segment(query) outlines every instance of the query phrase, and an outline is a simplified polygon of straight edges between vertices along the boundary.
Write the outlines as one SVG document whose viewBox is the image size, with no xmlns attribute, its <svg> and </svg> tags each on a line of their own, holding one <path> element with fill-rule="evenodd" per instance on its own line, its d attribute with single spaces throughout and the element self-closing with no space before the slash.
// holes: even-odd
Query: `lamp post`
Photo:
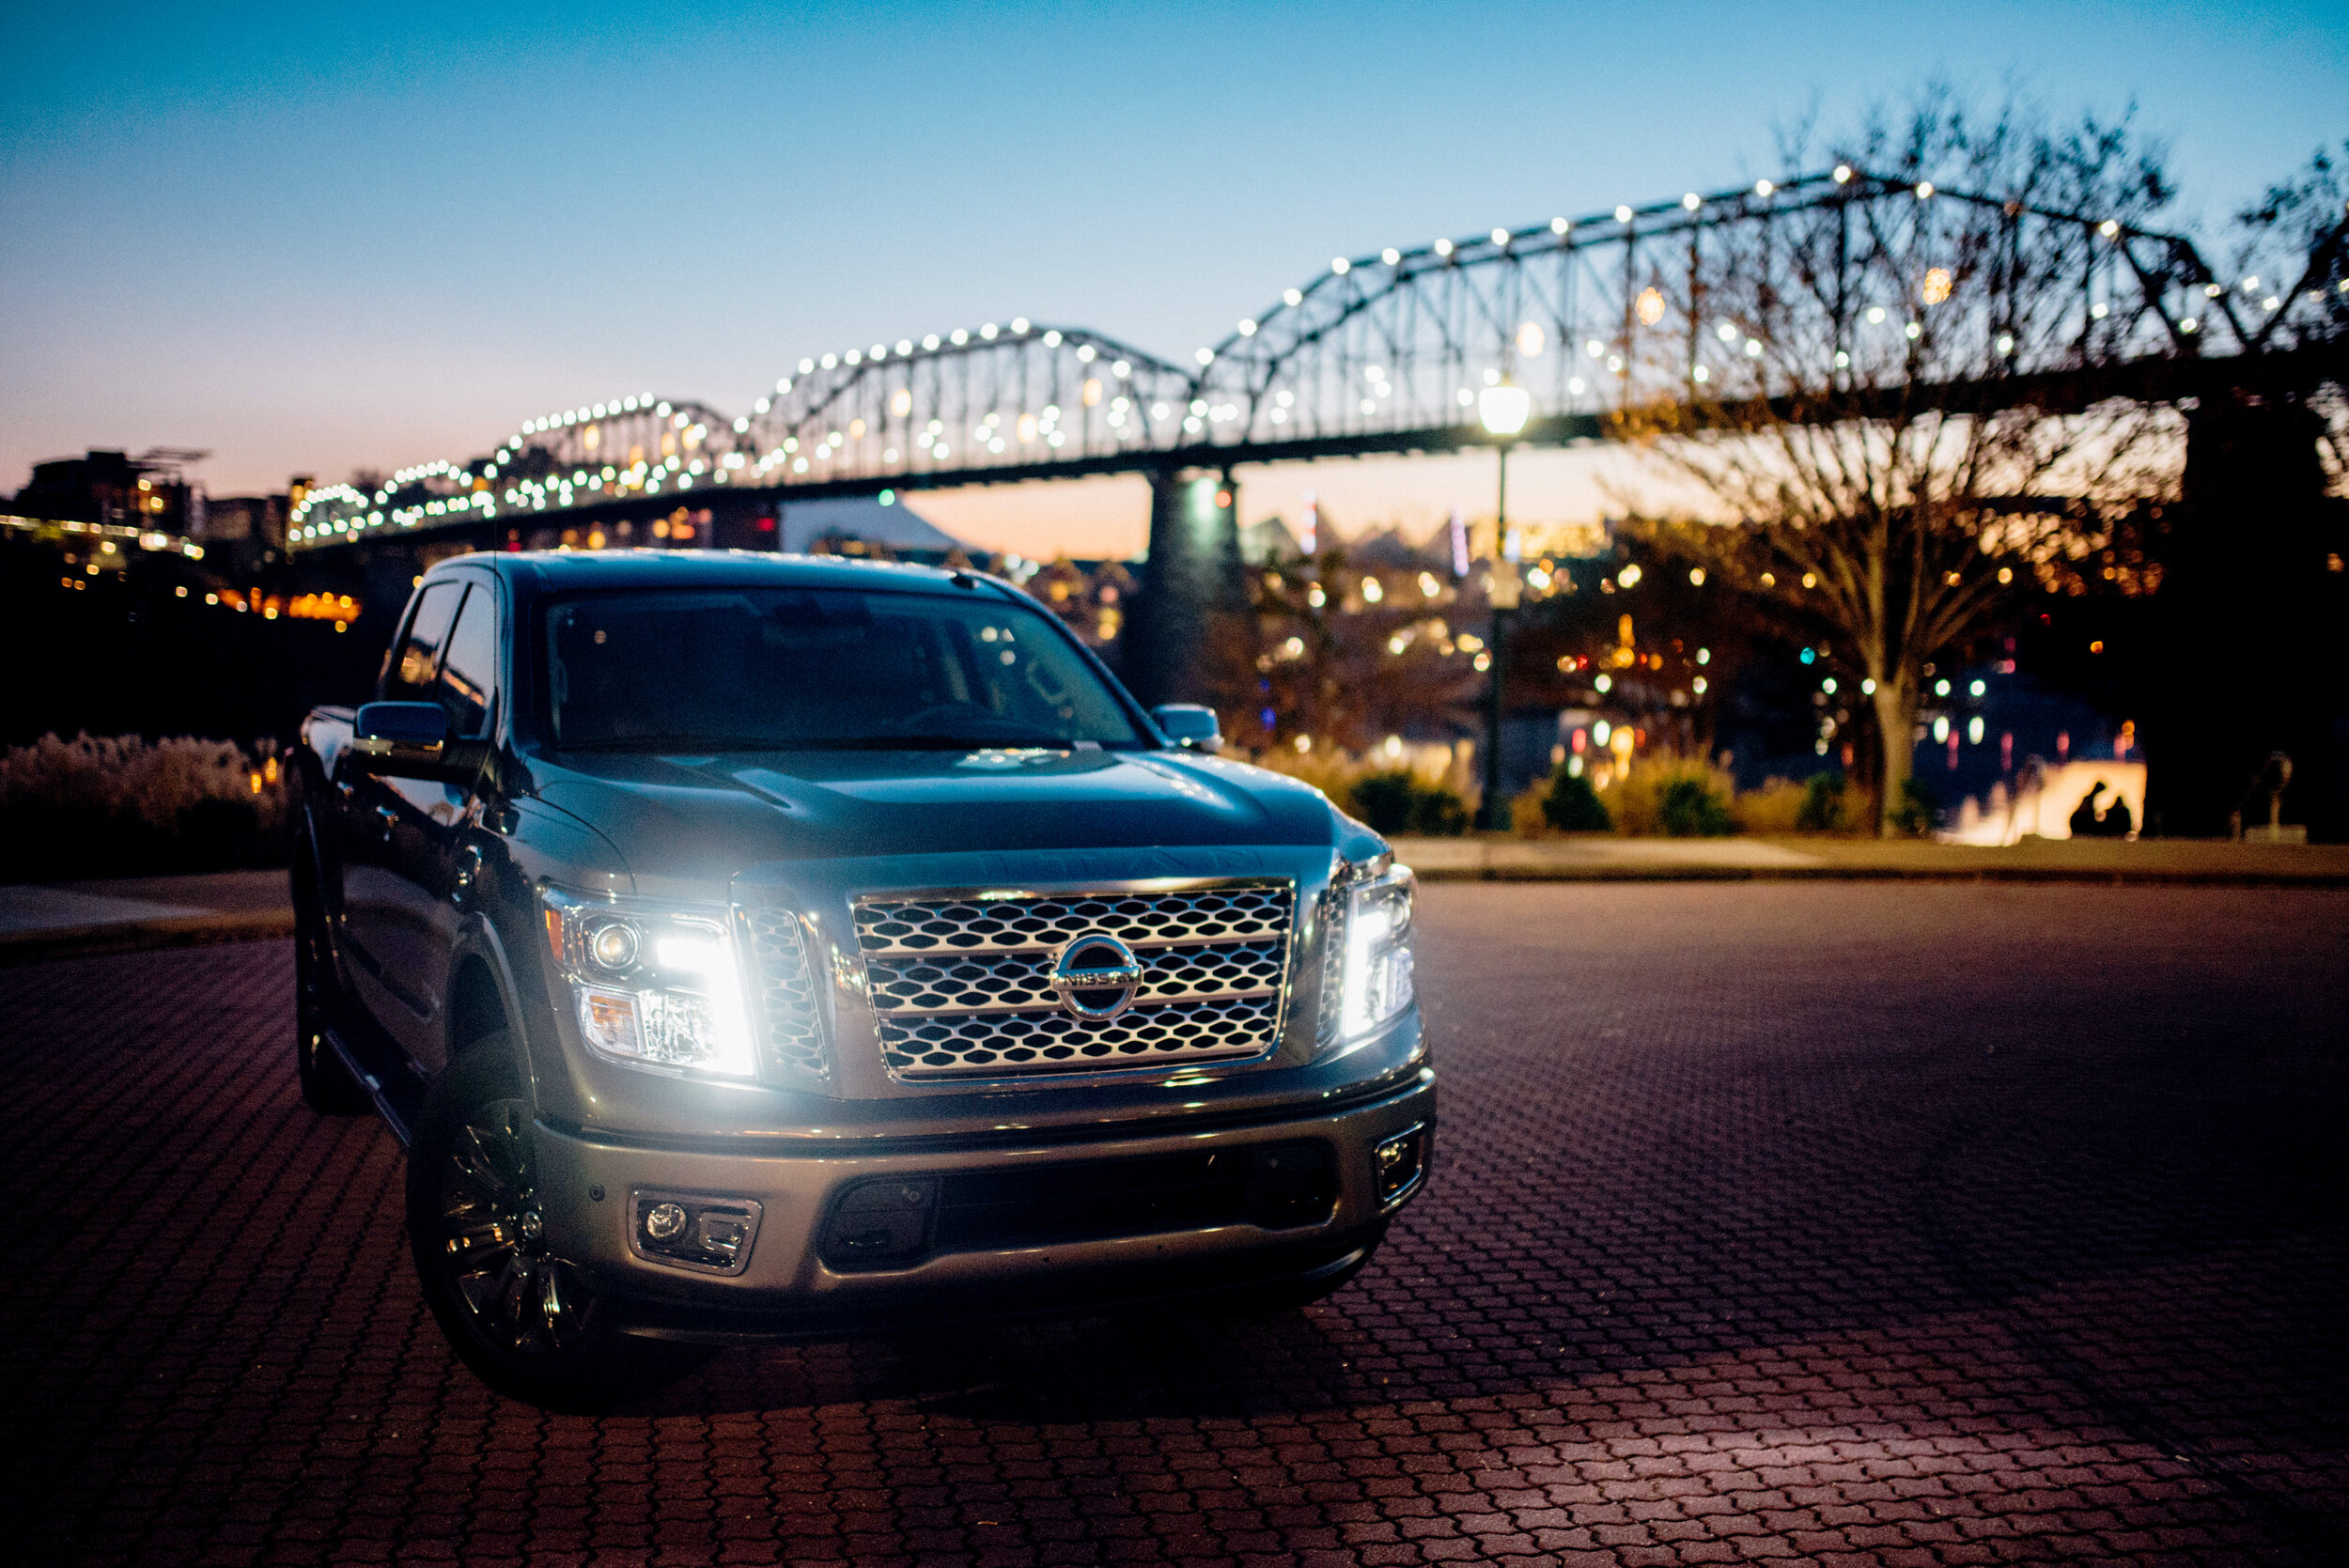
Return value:
<svg viewBox="0 0 2349 1568">
<path fill-rule="evenodd" d="M 1515 563 L 1505 559 L 1506 518 L 1506 462 L 1514 438 L 1522 431 L 1530 412 L 1530 394 L 1507 377 L 1484 390 L 1479 398 L 1479 417 L 1487 433 L 1500 439 L 1495 546 L 1487 597 L 1491 612 L 1490 659 L 1483 792 L 1478 824 L 1486 830 L 1504 831 L 1511 825 L 1502 793 L 1500 748 L 1504 697 L 1505 614 L 1518 605 L 1519 582 Z"/>
</svg>

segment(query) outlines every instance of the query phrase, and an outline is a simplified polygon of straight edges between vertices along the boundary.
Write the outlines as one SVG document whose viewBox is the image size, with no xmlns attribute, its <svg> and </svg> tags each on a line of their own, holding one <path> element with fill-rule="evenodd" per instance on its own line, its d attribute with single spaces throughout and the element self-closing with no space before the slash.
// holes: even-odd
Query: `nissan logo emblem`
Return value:
<svg viewBox="0 0 2349 1568">
<path fill-rule="evenodd" d="M 1075 938 L 1059 951 L 1049 972 L 1048 983 L 1063 1008 L 1079 1018 L 1100 1022 L 1118 1017 L 1133 1003 L 1144 976 L 1143 965 L 1131 949 L 1119 939 L 1097 932 Z"/>
</svg>

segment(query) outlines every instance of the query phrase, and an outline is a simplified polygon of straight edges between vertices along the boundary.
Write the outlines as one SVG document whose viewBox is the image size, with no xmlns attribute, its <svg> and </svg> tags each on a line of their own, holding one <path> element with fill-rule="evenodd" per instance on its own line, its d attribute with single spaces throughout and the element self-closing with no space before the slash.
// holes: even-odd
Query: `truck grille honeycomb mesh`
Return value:
<svg viewBox="0 0 2349 1568">
<path fill-rule="evenodd" d="M 900 1078 L 929 1079 L 1096 1070 L 1262 1054 L 1275 1045 L 1291 948 L 1294 889 L 1283 881 L 1175 891 L 945 900 L 864 899 L 855 907 L 856 926 L 886 1063 Z M 1047 982 L 1060 950 L 1081 937 L 1115 937 L 1131 947 L 1145 971 L 1129 1008 L 1110 1020 L 1086 1019 L 1064 1008 Z"/>
<path fill-rule="evenodd" d="M 1260 883 L 1169 893 L 1075 894 L 922 903 L 881 898 L 861 901 L 855 912 L 860 946 L 867 955 L 1057 948 L 1083 934 L 1106 934 L 1137 948 L 1157 942 L 1268 937 L 1286 941 L 1293 893 L 1287 883 Z"/>
<path fill-rule="evenodd" d="M 829 1060 L 803 938 L 795 916 L 786 909 L 752 908 L 742 911 L 756 965 L 761 1045 L 768 1073 L 775 1081 L 822 1083 L 829 1078 Z"/>
</svg>

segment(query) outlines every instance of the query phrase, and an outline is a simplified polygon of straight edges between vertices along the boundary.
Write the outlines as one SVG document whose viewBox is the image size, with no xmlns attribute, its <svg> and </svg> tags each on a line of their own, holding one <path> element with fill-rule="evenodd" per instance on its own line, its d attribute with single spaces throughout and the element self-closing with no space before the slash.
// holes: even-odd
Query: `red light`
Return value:
<svg viewBox="0 0 2349 1568">
<path fill-rule="evenodd" d="M 757 520 L 756 527 L 758 532 L 765 533 L 771 533 L 775 531 L 776 525 L 776 520 L 770 517 L 762 517 Z"/>
<path fill-rule="evenodd" d="M 1220 508 L 1230 508 L 1233 500 L 1231 492 L 1227 490 L 1219 490 L 1216 495 L 1216 505 Z"/>
</svg>

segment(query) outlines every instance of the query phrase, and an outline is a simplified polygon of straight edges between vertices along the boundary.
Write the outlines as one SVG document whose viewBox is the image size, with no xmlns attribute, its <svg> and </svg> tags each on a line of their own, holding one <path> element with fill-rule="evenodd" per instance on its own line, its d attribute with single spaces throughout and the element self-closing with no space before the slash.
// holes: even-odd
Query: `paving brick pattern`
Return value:
<svg viewBox="0 0 2349 1568">
<path fill-rule="evenodd" d="M 291 954 L 277 942 L 97 958 L 0 972 L 0 1393 L 8 1542 L 27 1560 L 125 1562 L 1622 1563 L 2349 1560 L 2348 893 L 2155 888 L 1636 884 L 1435 887 L 1425 893 L 1423 976 L 1446 1084 L 1436 1182 L 1363 1279 L 1323 1306 L 1256 1320 L 1113 1320 L 726 1355 L 642 1405 L 593 1418 L 551 1415 L 490 1395 L 452 1360 L 415 1295 L 397 1227 L 399 1150 L 373 1121 L 319 1119 L 298 1102 L 287 1046 Z"/>
</svg>

